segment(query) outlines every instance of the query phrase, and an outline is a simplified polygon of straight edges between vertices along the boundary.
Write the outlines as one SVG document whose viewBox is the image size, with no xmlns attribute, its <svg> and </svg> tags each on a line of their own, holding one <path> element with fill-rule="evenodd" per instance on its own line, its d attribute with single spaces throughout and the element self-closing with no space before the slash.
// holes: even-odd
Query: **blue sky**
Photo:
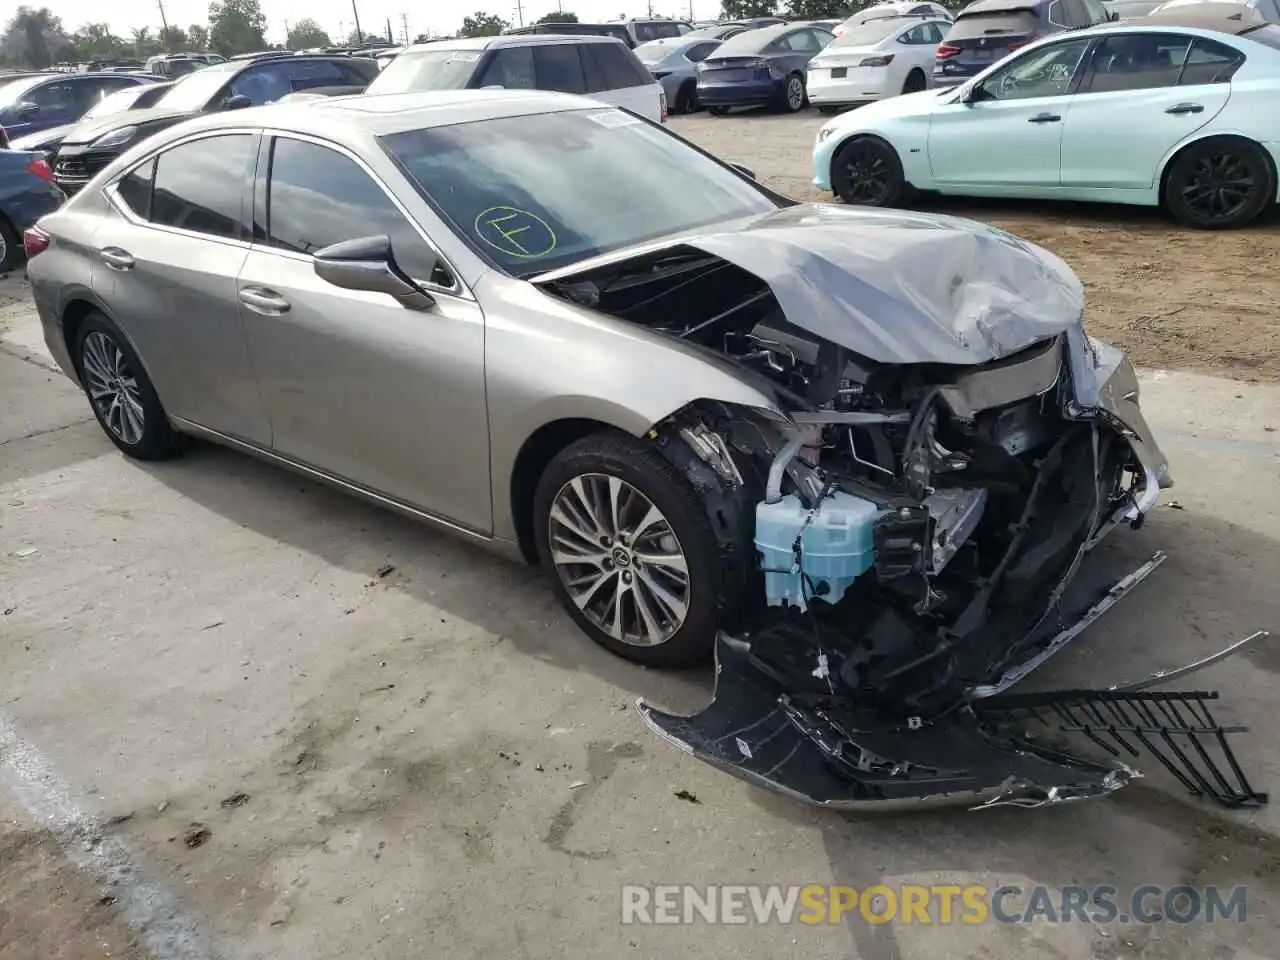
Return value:
<svg viewBox="0 0 1280 960">
<path fill-rule="evenodd" d="M 427 4 L 397 0 L 357 0 L 362 29 L 384 31 L 389 16 L 397 39 L 402 29 L 401 13 L 406 14 L 409 36 L 430 32 L 445 34 L 454 32 L 464 17 L 478 8 L 516 22 L 515 0 L 428 0 Z M 115 32 L 127 37 L 132 27 L 161 25 L 156 0 L 117 0 L 109 6 L 87 0 L 34 0 L 32 6 L 46 5 L 71 31 L 85 22 L 106 20 Z M 332 35 L 353 30 L 353 15 L 350 0 L 260 0 L 268 21 L 268 40 L 283 40 L 285 23 L 308 17 L 316 20 Z M 562 8 L 576 12 L 581 20 L 614 20 L 621 14 L 636 16 L 648 13 L 648 0 L 575 0 Z M 170 24 L 183 26 L 207 20 L 208 0 L 162 0 Z M 558 8 L 556 0 L 522 0 L 526 22 Z M 655 1 L 654 11 L 672 16 L 688 16 L 689 0 Z M 718 14 L 719 0 L 693 0 L 694 15 L 710 19 Z"/>
</svg>

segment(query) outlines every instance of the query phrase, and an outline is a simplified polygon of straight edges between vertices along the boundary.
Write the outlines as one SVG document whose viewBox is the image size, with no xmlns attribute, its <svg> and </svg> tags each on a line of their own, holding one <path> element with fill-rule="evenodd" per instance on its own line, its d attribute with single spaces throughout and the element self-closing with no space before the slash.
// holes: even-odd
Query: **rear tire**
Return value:
<svg viewBox="0 0 1280 960">
<path fill-rule="evenodd" d="M 691 114 L 699 110 L 696 81 L 687 81 L 678 89 L 675 106 L 675 112 L 681 114 Z"/>
<path fill-rule="evenodd" d="M 803 76 L 797 72 L 788 76 L 784 86 L 783 97 L 781 105 L 786 112 L 791 113 L 801 112 L 807 104 L 807 96 Z"/>
<path fill-rule="evenodd" d="M 721 568 L 720 550 L 704 504 L 689 480 L 653 446 L 623 434 L 598 433 L 571 444 L 554 457 L 537 482 L 533 512 L 538 555 L 563 606 L 582 630 L 597 644 L 626 659 L 649 666 L 673 668 L 709 659 L 713 645 L 731 579 Z"/>
<path fill-rule="evenodd" d="M 917 68 L 910 71 L 905 81 L 902 93 L 907 94 L 921 91 L 927 89 L 927 79 L 924 73 Z"/>
<path fill-rule="evenodd" d="M 77 370 L 95 416 L 106 435 L 119 450 L 135 459 L 149 461 L 168 459 L 180 451 L 186 439 L 174 431 L 153 386 L 133 348 L 112 321 L 103 314 L 95 311 L 89 314 L 82 324 L 76 339 L 74 356 Z"/>
<path fill-rule="evenodd" d="M 7 218 L 0 214 L 0 273 L 5 273 L 17 267 L 24 256 L 22 239 Z"/>
<path fill-rule="evenodd" d="M 1275 176 L 1263 150 L 1252 141 L 1234 137 L 1214 137 L 1192 144 L 1175 157 L 1166 174 L 1162 200 L 1169 212 L 1178 222 L 1197 229 L 1229 229 L 1242 227 L 1258 217 L 1272 203 L 1276 191 Z"/>
<path fill-rule="evenodd" d="M 894 206 L 904 197 L 906 185 L 900 160 L 895 150 L 885 141 L 877 137 L 864 135 L 852 138 L 837 150 L 832 159 L 831 182 L 834 192 L 847 204 L 860 206 L 883 207 Z"/>
</svg>

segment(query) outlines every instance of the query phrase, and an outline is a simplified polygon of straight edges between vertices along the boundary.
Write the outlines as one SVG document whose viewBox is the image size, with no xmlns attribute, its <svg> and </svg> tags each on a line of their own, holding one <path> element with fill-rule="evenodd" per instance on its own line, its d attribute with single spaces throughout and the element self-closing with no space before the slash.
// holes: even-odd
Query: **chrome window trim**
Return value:
<svg viewBox="0 0 1280 960">
<path fill-rule="evenodd" d="M 476 301 L 475 295 L 462 280 L 459 271 L 446 255 L 427 235 L 423 227 L 377 173 L 366 161 L 344 145 L 312 135 L 264 127 L 261 132 L 264 137 L 281 138 L 305 142 L 333 150 L 351 160 L 369 176 L 453 277 L 454 283 L 447 287 L 420 278 L 413 278 L 430 292 L 447 294 L 462 299 Z M 256 251 L 268 252 L 308 262 L 313 260 L 312 256 L 282 249 L 260 242 L 251 242 L 250 246 Z"/>
</svg>

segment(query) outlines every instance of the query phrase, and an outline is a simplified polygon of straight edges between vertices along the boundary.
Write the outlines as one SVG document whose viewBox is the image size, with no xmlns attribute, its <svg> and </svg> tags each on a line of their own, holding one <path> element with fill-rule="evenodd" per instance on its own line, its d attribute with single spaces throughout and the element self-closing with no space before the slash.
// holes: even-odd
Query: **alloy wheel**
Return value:
<svg viewBox="0 0 1280 960">
<path fill-rule="evenodd" d="M 892 168 L 880 150 L 868 145 L 860 145 L 851 150 L 847 158 L 845 168 L 848 184 L 848 195 L 846 199 L 853 203 L 872 205 L 882 202 L 891 190 Z"/>
<path fill-rule="evenodd" d="M 619 642 L 635 646 L 657 646 L 667 641 L 681 628 L 689 612 L 690 590 L 688 562 L 670 522 L 648 497 L 623 479 L 603 474 L 583 474 L 565 483 L 552 499 L 547 531 L 550 556 L 561 582 L 572 601 L 593 625 Z"/>
<path fill-rule="evenodd" d="M 793 76 L 788 82 L 786 90 L 787 103 L 789 108 L 793 111 L 798 111 L 803 107 L 804 99 L 804 87 L 800 78 Z"/>
<path fill-rule="evenodd" d="M 86 336 L 82 348 L 81 365 L 89 398 L 107 429 L 120 441 L 131 446 L 138 444 L 142 439 L 145 427 L 145 415 L 137 380 L 127 360 L 116 342 L 106 334 L 95 330 Z"/>
<path fill-rule="evenodd" d="M 1181 191 L 1184 204 L 1198 218 L 1207 223 L 1229 220 L 1238 214 L 1250 201 L 1258 184 L 1246 160 L 1233 152 L 1224 151 L 1203 156 L 1197 161 Z"/>
</svg>

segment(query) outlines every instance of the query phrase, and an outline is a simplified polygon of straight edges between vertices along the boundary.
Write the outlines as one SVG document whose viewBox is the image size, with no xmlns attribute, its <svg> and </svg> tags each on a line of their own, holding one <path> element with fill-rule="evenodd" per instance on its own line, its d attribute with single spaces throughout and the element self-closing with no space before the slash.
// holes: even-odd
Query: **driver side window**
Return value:
<svg viewBox="0 0 1280 960">
<path fill-rule="evenodd" d="M 1081 68 L 1083 56 L 1091 41 L 1087 38 L 1066 41 L 1037 49 L 1017 58 L 994 73 L 982 83 L 982 100 L 1016 100 L 1067 95 L 1071 92 L 1073 81 Z"/>
</svg>

